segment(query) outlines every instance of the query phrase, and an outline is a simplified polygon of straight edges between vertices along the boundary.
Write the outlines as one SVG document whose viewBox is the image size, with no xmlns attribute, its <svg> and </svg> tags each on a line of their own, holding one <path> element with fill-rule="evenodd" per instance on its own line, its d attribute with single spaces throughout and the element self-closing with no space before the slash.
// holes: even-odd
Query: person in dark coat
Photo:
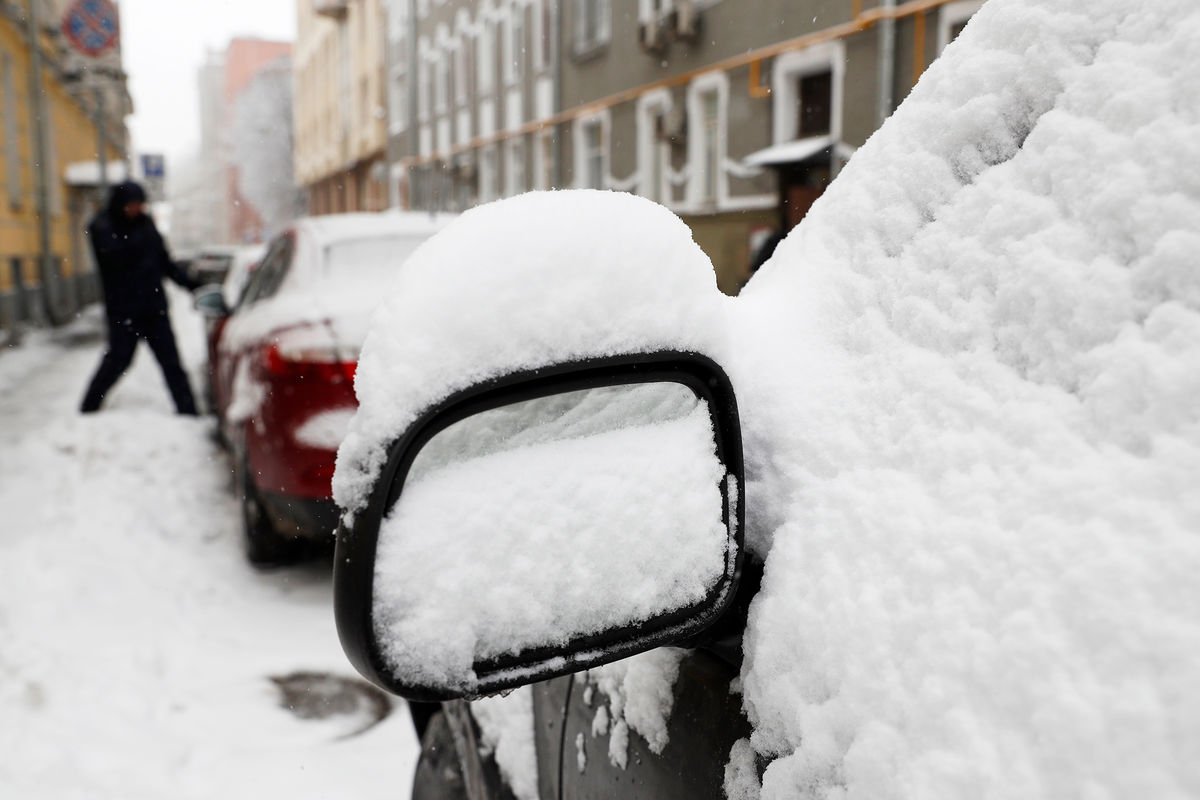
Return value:
<svg viewBox="0 0 1200 800">
<path fill-rule="evenodd" d="M 83 399 L 80 411 L 88 413 L 97 411 L 106 395 L 131 363 L 139 339 L 145 340 L 157 359 L 178 413 L 192 415 L 197 413 L 195 401 L 179 356 L 171 327 L 162 282 L 165 277 L 189 289 L 199 288 L 172 260 L 153 221 L 145 212 L 146 194 L 136 182 L 125 182 L 112 188 L 107 206 L 92 219 L 87 230 L 101 279 L 108 327 L 108 347 Z"/>
</svg>

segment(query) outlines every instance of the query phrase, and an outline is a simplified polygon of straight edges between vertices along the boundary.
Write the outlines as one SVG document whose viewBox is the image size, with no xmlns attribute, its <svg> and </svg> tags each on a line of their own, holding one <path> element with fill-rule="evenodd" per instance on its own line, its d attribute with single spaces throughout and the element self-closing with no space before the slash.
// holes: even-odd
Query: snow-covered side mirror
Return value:
<svg viewBox="0 0 1200 800">
<path fill-rule="evenodd" d="M 221 285 L 211 284 L 197 289 L 194 295 L 194 306 L 205 318 L 217 319 L 229 316 L 230 310 L 226 302 Z"/>
<path fill-rule="evenodd" d="M 380 686 L 411 699 L 434 700 L 480 696 L 597 665 L 693 636 L 718 619 L 733 597 L 741 562 L 742 458 L 736 403 L 728 378 L 714 361 L 696 354 L 666 352 L 564 364 L 490 380 L 457 393 L 424 413 L 394 441 L 364 511 L 338 533 L 334 572 L 336 615 L 343 647 L 359 671 Z"/>
</svg>

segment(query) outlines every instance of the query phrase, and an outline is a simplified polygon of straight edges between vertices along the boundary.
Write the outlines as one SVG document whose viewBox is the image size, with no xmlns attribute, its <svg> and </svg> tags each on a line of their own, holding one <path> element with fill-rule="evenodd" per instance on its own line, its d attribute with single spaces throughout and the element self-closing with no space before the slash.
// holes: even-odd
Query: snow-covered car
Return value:
<svg viewBox="0 0 1200 800">
<path fill-rule="evenodd" d="M 217 347 L 223 327 L 228 321 L 228 310 L 236 307 L 251 274 L 266 253 L 266 245 L 253 245 L 239 249 L 234 256 L 222 284 L 203 287 L 197 291 L 197 305 L 210 307 L 216 312 L 204 317 L 205 339 L 207 346 L 207 367 L 203 373 L 204 395 L 209 408 L 216 409 L 213 370 L 218 360 Z M 205 297 L 217 292 L 221 297 Z"/>
<path fill-rule="evenodd" d="M 257 244 L 239 248 L 233 256 L 229 268 L 221 285 L 223 295 L 229 308 L 236 307 L 253 271 L 262 260 L 267 251 L 266 245 Z"/>
<path fill-rule="evenodd" d="M 188 262 L 187 271 L 191 278 L 201 284 L 208 285 L 218 285 L 222 284 L 239 252 L 247 248 L 237 245 L 214 245 L 203 248 Z"/>
<path fill-rule="evenodd" d="M 1200 171 L 1200 7 L 1192 2 L 988 2 L 737 298 L 719 294 L 708 259 L 669 210 L 628 194 L 585 191 L 528 194 L 469 211 L 417 250 L 377 311 L 355 376 L 359 407 L 339 451 L 333 491 L 342 511 L 334 570 L 338 629 L 348 657 L 368 680 L 414 701 L 443 703 L 426 728 L 413 796 L 755 798 L 1200 797 L 1200 499 Z"/>
<path fill-rule="evenodd" d="M 329 491 L 336 450 L 356 403 L 351 381 L 370 314 L 409 253 L 445 224 L 445 220 L 422 215 L 384 213 L 335 215 L 297 220 L 274 239 L 229 309 L 222 293 L 209 293 L 197 301 L 211 318 L 209 347 L 213 405 L 224 441 L 229 444 L 243 501 L 243 515 L 248 557 L 257 564 L 290 560 L 307 551 L 312 540 L 329 542 L 338 517 Z"/>
</svg>

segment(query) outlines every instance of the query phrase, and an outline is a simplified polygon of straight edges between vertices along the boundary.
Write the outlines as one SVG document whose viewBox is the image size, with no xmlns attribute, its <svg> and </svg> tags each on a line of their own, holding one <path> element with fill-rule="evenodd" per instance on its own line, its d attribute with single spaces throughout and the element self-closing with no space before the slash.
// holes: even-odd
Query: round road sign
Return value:
<svg viewBox="0 0 1200 800">
<path fill-rule="evenodd" d="M 119 21 L 117 7 L 109 0 L 75 0 L 68 8 L 63 17 L 62 29 L 65 36 L 75 49 L 90 57 L 98 56 L 115 45 L 119 34 Z"/>
</svg>

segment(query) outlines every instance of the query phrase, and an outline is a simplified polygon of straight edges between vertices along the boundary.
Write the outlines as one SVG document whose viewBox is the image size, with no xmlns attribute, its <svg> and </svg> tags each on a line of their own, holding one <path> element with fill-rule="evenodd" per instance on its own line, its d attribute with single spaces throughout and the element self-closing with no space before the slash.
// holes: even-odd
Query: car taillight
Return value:
<svg viewBox="0 0 1200 800">
<path fill-rule="evenodd" d="M 259 365 L 265 376 L 275 380 L 320 382 L 330 384 L 353 383 L 357 362 L 352 360 L 343 360 L 341 355 L 333 349 L 319 348 L 284 349 L 277 342 L 264 345 L 261 350 Z"/>
</svg>

